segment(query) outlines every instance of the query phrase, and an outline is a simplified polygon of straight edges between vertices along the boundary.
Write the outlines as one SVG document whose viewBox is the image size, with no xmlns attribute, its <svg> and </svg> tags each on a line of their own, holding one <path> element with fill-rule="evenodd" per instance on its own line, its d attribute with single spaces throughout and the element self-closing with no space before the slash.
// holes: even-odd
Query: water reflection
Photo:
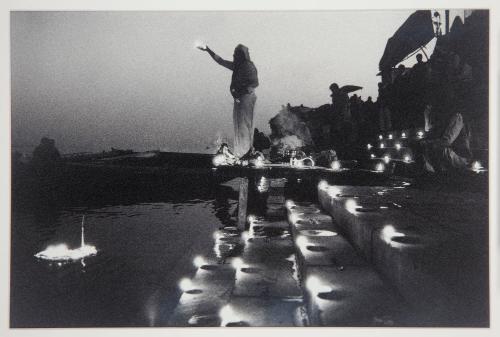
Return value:
<svg viewBox="0 0 500 337">
<path fill-rule="evenodd" d="M 183 276 L 193 277 L 197 268 L 192 263 L 197 253 L 209 259 L 214 256 L 212 240 L 207 240 L 214 231 L 234 223 L 233 215 L 236 210 L 237 193 L 226 187 L 215 188 L 200 185 L 168 190 L 158 186 L 163 193 L 153 192 L 149 194 L 143 190 L 117 194 L 114 201 L 110 194 L 85 200 L 81 196 L 75 201 L 61 202 L 56 199 L 35 199 L 22 205 L 15 205 L 12 220 L 11 327 L 163 326 L 182 295 L 177 283 Z M 77 247 L 81 245 L 80 226 L 81 214 L 86 214 L 86 242 L 98 247 L 100 253 L 79 263 L 59 264 L 36 259 L 33 255 L 51 245 L 63 242 L 69 247 Z"/>
</svg>

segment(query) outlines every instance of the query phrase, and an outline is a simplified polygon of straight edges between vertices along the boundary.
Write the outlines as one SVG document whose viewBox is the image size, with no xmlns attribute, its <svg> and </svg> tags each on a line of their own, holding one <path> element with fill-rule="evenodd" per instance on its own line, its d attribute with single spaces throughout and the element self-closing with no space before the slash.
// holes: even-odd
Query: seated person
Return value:
<svg viewBox="0 0 500 337">
<path fill-rule="evenodd" d="M 424 170 L 428 172 L 445 171 L 456 169 L 465 169 L 471 164 L 472 154 L 470 147 L 471 135 L 470 126 L 464 120 L 463 113 L 457 112 L 447 118 L 443 116 L 441 126 L 439 124 L 432 128 L 428 139 L 422 141 L 420 145 L 421 158 Z"/>
</svg>

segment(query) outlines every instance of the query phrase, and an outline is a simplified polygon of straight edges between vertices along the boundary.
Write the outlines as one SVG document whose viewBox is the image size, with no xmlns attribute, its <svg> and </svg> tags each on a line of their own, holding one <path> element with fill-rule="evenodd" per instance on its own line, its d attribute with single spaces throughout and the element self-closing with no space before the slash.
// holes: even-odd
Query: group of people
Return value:
<svg viewBox="0 0 500 337">
<path fill-rule="evenodd" d="M 378 99 L 374 102 L 370 96 L 364 101 L 354 93 L 349 99 L 348 92 L 334 83 L 330 86 L 332 102 L 331 107 L 332 125 L 330 145 L 345 157 L 353 156 L 353 150 L 379 131 L 399 130 L 419 128 L 423 127 L 429 134 L 428 140 L 419 144 L 420 158 L 423 158 L 425 168 L 429 171 L 443 170 L 449 168 L 461 168 L 469 165 L 472 155 L 470 148 L 471 130 L 469 123 L 470 113 L 473 108 L 466 97 L 469 89 L 471 69 L 458 55 L 437 47 L 429 62 L 424 62 L 421 54 L 416 55 L 417 63 L 409 69 L 402 65 L 390 71 L 389 81 L 386 72 L 384 81 L 379 83 Z M 232 61 L 225 60 L 216 54 L 207 46 L 198 48 L 208 53 L 219 65 L 233 71 L 230 92 L 234 99 L 233 117 L 234 129 L 234 157 L 241 158 L 252 157 L 254 138 L 253 116 L 256 99 L 255 89 L 259 85 L 256 66 L 251 61 L 248 48 L 240 44 L 235 49 Z"/>
<path fill-rule="evenodd" d="M 423 62 L 421 54 L 417 54 L 417 62 L 412 68 L 406 69 L 402 64 L 392 72 L 392 78 L 384 84 L 379 84 L 379 126 L 381 131 L 413 129 L 418 128 L 427 131 L 427 137 L 416 144 L 417 159 L 421 164 L 422 170 L 426 172 L 436 172 L 467 168 L 471 165 L 473 156 L 471 148 L 472 136 L 471 116 L 474 115 L 474 101 L 471 94 L 472 88 L 472 68 L 455 53 L 447 50 L 441 46 L 437 46 L 432 56 L 428 62 Z"/>
</svg>

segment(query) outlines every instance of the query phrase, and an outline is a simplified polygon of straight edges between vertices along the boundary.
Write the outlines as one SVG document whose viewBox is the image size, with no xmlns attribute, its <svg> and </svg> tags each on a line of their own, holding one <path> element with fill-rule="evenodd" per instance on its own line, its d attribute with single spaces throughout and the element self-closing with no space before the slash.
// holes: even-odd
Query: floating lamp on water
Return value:
<svg viewBox="0 0 500 337">
<path fill-rule="evenodd" d="M 376 157 L 375 156 L 372 152 L 372 154 L 370 154 L 370 156 L 372 159 Z"/>
<path fill-rule="evenodd" d="M 264 158 L 260 156 L 256 159 L 255 163 L 255 167 L 260 168 L 264 166 Z"/>
<path fill-rule="evenodd" d="M 405 155 L 404 157 L 404 161 L 407 163 L 408 163 L 412 160 L 411 159 L 410 155 Z"/>
<path fill-rule="evenodd" d="M 423 138 L 424 136 L 424 132 L 420 130 L 420 131 L 417 132 L 418 139 L 419 138 Z"/>
<path fill-rule="evenodd" d="M 380 147 L 381 149 L 385 148 L 385 144 L 384 143 L 380 143 Z"/>
<path fill-rule="evenodd" d="M 383 158 L 385 163 L 388 164 L 390 161 L 390 156 L 389 155 L 385 155 Z"/>
<path fill-rule="evenodd" d="M 82 264 L 85 257 L 92 256 L 97 254 L 97 250 L 94 246 L 85 244 L 85 240 L 84 223 L 85 218 L 83 215 L 81 226 L 81 247 L 74 249 L 69 249 L 67 245 L 63 243 L 54 245 L 49 245 L 45 250 L 35 254 L 35 257 L 42 259 L 54 261 L 71 261 L 82 260 Z"/>
<path fill-rule="evenodd" d="M 402 132 L 401 134 L 401 138 L 406 138 L 407 137 L 405 132 Z"/>
<path fill-rule="evenodd" d="M 383 139 L 383 136 L 381 135 L 378 136 L 380 141 L 381 140 Z"/>
<path fill-rule="evenodd" d="M 249 215 L 247 218 L 248 222 L 251 223 L 255 222 L 256 221 L 256 217 L 253 215 Z"/>
<path fill-rule="evenodd" d="M 396 143 L 395 146 L 397 150 L 400 150 L 401 148 L 401 144 L 400 143 Z"/>
<path fill-rule="evenodd" d="M 331 164 L 331 168 L 335 171 L 340 171 L 341 167 L 341 165 L 339 161 L 333 161 Z"/>
<path fill-rule="evenodd" d="M 286 208 L 290 209 L 292 207 L 295 205 L 293 201 L 291 200 L 287 200 L 285 203 Z M 322 181 L 318 184 L 318 188 L 320 189 L 324 189 L 325 188 L 322 184 L 322 183 L 326 183 L 326 181 Z M 327 186 L 325 187 L 328 187 L 328 183 Z"/>
<path fill-rule="evenodd" d="M 372 147 L 372 145 L 371 144 L 367 144 L 367 148 L 369 151 Z"/>
<path fill-rule="evenodd" d="M 391 134 L 389 134 L 388 137 L 388 139 L 392 140 L 393 139 L 393 135 Z"/>
</svg>

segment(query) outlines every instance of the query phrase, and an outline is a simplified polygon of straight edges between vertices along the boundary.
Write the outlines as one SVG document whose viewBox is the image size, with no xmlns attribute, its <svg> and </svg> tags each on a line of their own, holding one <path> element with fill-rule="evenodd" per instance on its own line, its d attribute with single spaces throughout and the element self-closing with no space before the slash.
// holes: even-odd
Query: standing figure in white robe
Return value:
<svg viewBox="0 0 500 337">
<path fill-rule="evenodd" d="M 255 89 L 259 84 L 257 74 L 257 70 L 250 58 L 248 48 L 240 44 L 234 49 L 233 61 L 224 60 L 216 54 L 207 46 L 198 48 L 209 53 L 212 58 L 219 64 L 228 69 L 233 71 L 230 91 L 234 99 L 233 117 L 234 129 L 234 154 L 239 158 L 245 157 L 246 154 L 251 155 L 253 151 L 253 141 L 254 129 L 253 122 L 254 108 L 256 100 Z"/>
</svg>

